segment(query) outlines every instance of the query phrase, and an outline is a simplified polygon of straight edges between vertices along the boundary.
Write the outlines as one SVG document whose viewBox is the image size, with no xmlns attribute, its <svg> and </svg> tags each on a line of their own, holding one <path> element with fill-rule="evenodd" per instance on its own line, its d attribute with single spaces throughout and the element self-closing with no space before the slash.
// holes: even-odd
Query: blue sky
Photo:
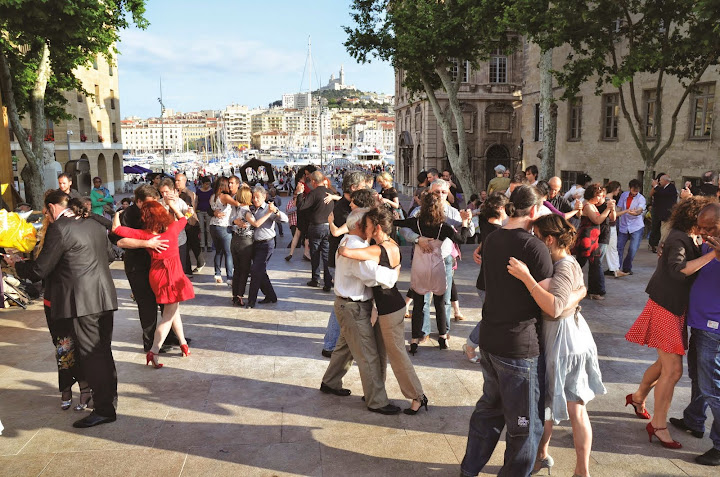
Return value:
<svg viewBox="0 0 720 477">
<path fill-rule="evenodd" d="M 243 104 L 251 107 L 267 105 L 284 94 L 307 89 L 308 79 L 303 73 L 307 52 L 307 39 L 311 35 L 313 56 L 317 77 L 313 71 L 313 89 L 319 78 L 324 85 L 332 73 L 337 73 L 342 63 L 345 69 L 346 83 L 354 84 L 361 90 L 393 94 L 394 81 L 392 66 L 376 61 L 362 66 L 349 56 L 342 44 L 347 37 L 341 27 L 350 25 L 350 0 L 264 0 L 205 0 L 148 0 L 146 17 L 151 25 L 145 30 L 131 29 L 121 32 L 120 55 L 118 59 L 122 116 L 150 117 L 159 115 L 159 82 L 162 75 L 164 105 L 168 108 L 183 112 L 222 108 L 230 103 Z"/>
</svg>

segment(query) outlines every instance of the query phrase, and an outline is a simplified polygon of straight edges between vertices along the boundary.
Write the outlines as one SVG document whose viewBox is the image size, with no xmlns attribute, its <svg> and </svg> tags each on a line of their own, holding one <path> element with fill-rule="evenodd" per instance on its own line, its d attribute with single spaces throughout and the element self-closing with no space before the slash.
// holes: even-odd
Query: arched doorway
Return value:
<svg viewBox="0 0 720 477">
<path fill-rule="evenodd" d="M 102 179 L 103 185 L 107 185 L 107 166 L 105 156 L 101 153 L 98 157 L 97 162 L 97 166 L 98 176 Z"/>
<path fill-rule="evenodd" d="M 496 144 L 489 147 L 485 154 L 486 158 L 486 165 L 485 172 L 486 182 L 495 177 L 495 173 L 494 168 L 498 165 L 503 165 L 506 169 L 510 170 L 511 162 L 509 152 L 505 146 Z"/>
<path fill-rule="evenodd" d="M 112 162 L 113 182 L 114 186 L 111 191 L 114 194 L 119 191 L 123 191 L 123 179 L 122 162 L 119 155 L 116 152 L 113 156 Z"/>
</svg>

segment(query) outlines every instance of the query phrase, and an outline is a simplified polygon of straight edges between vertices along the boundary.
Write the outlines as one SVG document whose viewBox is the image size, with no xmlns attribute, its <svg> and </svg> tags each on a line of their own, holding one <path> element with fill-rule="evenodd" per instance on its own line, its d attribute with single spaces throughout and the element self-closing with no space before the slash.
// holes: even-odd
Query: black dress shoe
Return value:
<svg viewBox="0 0 720 477">
<path fill-rule="evenodd" d="M 328 292 L 330 292 L 332 289 L 332 284 L 330 285 L 324 285 L 323 287 L 323 291 Z"/>
<path fill-rule="evenodd" d="M 720 450 L 712 448 L 704 454 L 696 457 L 695 460 L 698 464 L 709 466 L 720 466 Z"/>
<path fill-rule="evenodd" d="M 333 394 L 339 396 L 349 396 L 352 392 L 348 389 L 342 388 L 338 389 L 332 388 L 324 383 L 321 383 L 321 384 L 320 388 L 321 392 L 328 394 Z"/>
<path fill-rule="evenodd" d="M 333 351 L 329 350 L 323 349 L 321 353 L 323 357 L 330 358 L 331 358 L 332 352 Z"/>
<path fill-rule="evenodd" d="M 266 297 L 262 300 L 261 300 L 257 303 L 262 304 L 277 303 L 278 300 L 277 297 L 273 299 L 270 299 Z"/>
<path fill-rule="evenodd" d="M 615 276 L 615 274 L 614 272 L 610 270 L 606 270 L 605 272 L 604 270 L 604 275 L 607 276 Z"/>
<path fill-rule="evenodd" d="M 245 309 L 251 309 L 255 307 L 255 304 L 254 303 L 250 304 L 252 303 L 248 303 L 245 305 Z"/>
<path fill-rule="evenodd" d="M 319 283 L 316 281 L 312 280 L 306 283 L 306 285 L 310 287 L 319 287 Z"/>
<path fill-rule="evenodd" d="M 379 413 L 385 415 L 395 415 L 400 413 L 401 412 L 401 408 L 392 404 L 389 404 L 381 408 L 368 408 L 369 411 Z"/>
<path fill-rule="evenodd" d="M 116 417 L 107 417 L 97 414 L 93 411 L 87 416 L 81 419 L 74 422 L 72 427 L 79 428 L 87 428 L 102 424 L 116 421 Z"/>
<path fill-rule="evenodd" d="M 704 431 L 697 431 L 690 428 L 684 423 L 684 419 L 680 418 L 674 418 L 670 417 L 669 421 L 673 426 L 688 433 L 694 437 L 698 438 L 702 438 L 704 434 Z"/>
</svg>

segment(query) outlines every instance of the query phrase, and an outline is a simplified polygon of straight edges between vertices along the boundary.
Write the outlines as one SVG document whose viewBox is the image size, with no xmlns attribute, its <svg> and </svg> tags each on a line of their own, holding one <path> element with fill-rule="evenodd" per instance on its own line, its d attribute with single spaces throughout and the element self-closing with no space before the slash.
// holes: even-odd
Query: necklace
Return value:
<svg viewBox="0 0 720 477">
<path fill-rule="evenodd" d="M 390 237 L 389 236 L 385 236 L 387 237 L 383 240 L 379 242 L 378 241 L 378 245 L 379 245 L 386 242 L 390 241 Z"/>
</svg>

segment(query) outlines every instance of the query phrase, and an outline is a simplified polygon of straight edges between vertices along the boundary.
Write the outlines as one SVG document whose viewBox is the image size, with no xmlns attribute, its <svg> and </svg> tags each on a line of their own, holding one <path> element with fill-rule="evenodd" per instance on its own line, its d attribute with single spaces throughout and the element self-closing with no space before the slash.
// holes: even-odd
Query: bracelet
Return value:
<svg viewBox="0 0 720 477">
<path fill-rule="evenodd" d="M 531 296 L 534 290 L 538 285 L 537 281 L 536 284 L 531 288 L 530 292 Z"/>
</svg>

